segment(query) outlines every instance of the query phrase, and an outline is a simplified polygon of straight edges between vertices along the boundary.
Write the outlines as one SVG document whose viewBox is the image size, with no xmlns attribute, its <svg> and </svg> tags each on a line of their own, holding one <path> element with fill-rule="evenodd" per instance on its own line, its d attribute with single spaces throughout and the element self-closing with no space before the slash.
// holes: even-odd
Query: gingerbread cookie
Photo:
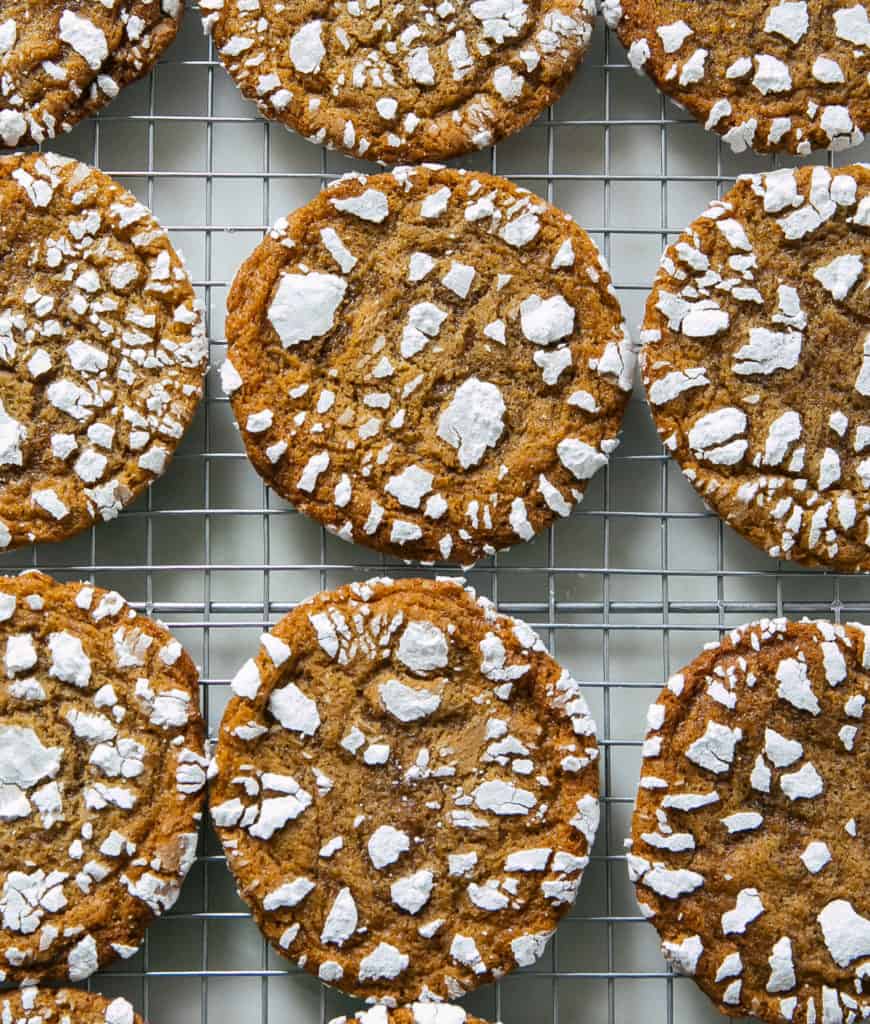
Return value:
<svg viewBox="0 0 870 1024">
<path fill-rule="evenodd" d="M 660 932 L 664 954 L 679 972 L 690 975 L 724 1013 L 798 1024 L 856 1021 L 870 1016 L 870 895 L 866 846 L 870 831 L 870 743 L 864 722 L 870 690 L 870 626 L 774 619 L 736 628 L 670 680 L 650 709 L 628 862 L 641 910 Z"/>
<path fill-rule="evenodd" d="M 202 396 L 208 349 L 199 305 L 181 258 L 149 211 L 107 175 L 77 162 L 48 153 L 0 159 L 0 532 L 0 548 L 67 538 L 97 521 L 112 519 L 165 469 Z"/>
<path fill-rule="evenodd" d="M 42 143 L 68 131 L 81 119 L 105 106 L 123 87 L 147 74 L 177 33 L 183 13 L 183 0 L 39 0 L 4 0 L 0 8 L 0 71 L 4 83 L 0 103 L 0 141 L 8 148 Z"/>
<path fill-rule="evenodd" d="M 210 799 L 211 814 L 241 892 L 264 933 L 276 948 L 322 980 L 368 1000 L 396 1003 L 450 999 L 536 960 L 576 894 L 599 821 L 596 731 L 577 682 L 551 659 L 529 626 L 497 613 L 491 603 L 453 581 L 372 580 L 318 595 L 297 608 L 261 639 L 261 650 L 239 670 L 220 729 Z"/>
<path fill-rule="evenodd" d="M 870 495 L 870 335 L 866 321 L 870 305 L 865 264 L 870 257 L 870 171 L 861 165 L 828 171 L 823 167 L 779 171 L 740 180 L 721 202 L 714 202 L 666 253 L 645 310 L 642 363 L 650 406 L 663 442 L 705 501 L 729 524 L 772 556 L 853 572 L 870 569 L 868 502 Z"/>
<path fill-rule="evenodd" d="M 517 0 L 476 0 L 459 3 L 348 0 L 328 6 L 263 0 L 199 0 L 206 28 L 212 32 L 219 57 L 244 94 L 268 117 L 279 120 L 317 143 L 337 147 L 350 155 L 391 164 L 445 159 L 488 146 L 530 123 L 561 95 L 588 45 L 595 13 L 594 0 L 542 0 L 531 5 Z"/>
<path fill-rule="evenodd" d="M 616 29 L 635 70 L 645 70 L 662 90 L 701 121 L 707 129 L 717 131 L 737 154 L 751 148 L 758 152 L 784 151 L 805 155 L 818 148 L 840 150 L 860 143 L 870 124 L 870 22 L 865 0 L 703 0 L 603 0 L 603 12 L 610 27 Z"/>
<path fill-rule="evenodd" d="M 97 994 L 71 989 L 48 990 L 26 987 L 17 991 L 0 993 L 0 1019 L 11 1024 L 88 1024 L 144 1024 L 141 1017 L 135 1013 L 130 1003 L 122 997 L 109 1000 Z"/>
<path fill-rule="evenodd" d="M 443 169 L 401 168 L 389 175 L 345 177 L 274 228 L 239 271 L 228 298 L 228 359 L 221 372 L 249 455 L 261 476 L 283 496 L 343 537 L 407 559 L 451 560 L 466 564 L 522 540 L 529 540 L 579 501 L 588 481 L 612 453 L 633 377 L 634 357 L 607 271 L 590 238 L 559 210 L 501 178 Z"/>
<path fill-rule="evenodd" d="M 0 642 L 4 679 L 0 692 L 0 916 L 0 981 L 31 983 L 40 980 L 82 981 L 113 958 L 133 956 L 151 919 L 172 907 L 194 858 L 206 776 L 196 668 L 178 643 L 162 626 L 132 611 L 120 595 L 80 583 L 62 583 L 31 571 L 14 578 L 0 577 Z"/>
<path fill-rule="evenodd" d="M 462 1007 L 429 1002 L 431 1003 L 416 1003 L 411 1006 L 392 1010 L 380 1004 L 368 1010 L 359 1012 L 352 1017 L 342 1016 L 331 1020 L 328 1024 L 487 1024 L 478 1018 L 469 1016 Z"/>
</svg>

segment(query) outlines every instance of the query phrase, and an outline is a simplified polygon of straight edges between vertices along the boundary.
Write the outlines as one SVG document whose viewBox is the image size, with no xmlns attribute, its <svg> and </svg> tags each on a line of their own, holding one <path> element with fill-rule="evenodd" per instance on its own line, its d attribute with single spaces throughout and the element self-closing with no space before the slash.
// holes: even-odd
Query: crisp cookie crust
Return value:
<svg viewBox="0 0 870 1024">
<path fill-rule="evenodd" d="M 60 583 L 31 571 L 17 577 L 0 577 L 0 642 L 5 680 L 0 688 L 0 880 L 0 980 L 13 983 L 46 980 L 81 981 L 115 958 L 133 956 L 151 919 L 172 907 L 194 858 L 206 776 L 203 724 L 198 710 L 198 675 L 191 660 L 165 628 L 131 610 L 120 595 L 80 583 Z"/>
<path fill-rule="evenodd" d="M 469 1016 L 461 1007 L 435 1003 L 416 1003 L 411 1006 L 391 1010 L 381 1005 L 357 1013 L 352 1017 L 343 1016 L 332 1019 L 328 1024 L 487 1024 L 478 1018 Z"/>
<path fill-rule="evenodd" d="M 120 997 L 110 1000 L 97 994 L 71 989 L 48 990 L 26 987 L 20 990 L 0 993 L 0 1019 L 16 1024 L 144 1024 L 142 1018 L 134 1012 L 132 1005 L 125 999 Z"/>
<path fill-rule="evenodd" d="M 785 151 L 805 155 L 818 148 L 840 150 L 860 143 L 870 123 L 870 21 L 865 0 L 703 0 L 603 0 L 602 10 L 610 27 L 616 29 L 635 70 L 645 70 L 661 89 L 687 109 L 708 128 L 722 135 L 735 153 Z"/>
<path fill-rule="evenodd" d="M 322 980 L 370 1000 L 390 1003 L 451 999 L 539 958 L 559 919 L 574 900 L 598 824 L 598 752 L 593 723 L 577 682 L 548 656 L 535 632 L 454 581 L 372 580 L 318 595 L 281 620 L 232 681 L 234 693 L 221 724 L 210 796 L 211 814 L 243 896 L 269 941 Z"/>
<path fill-rule="evenodd" d="M 739 627 L 670 679 L 648 713 L 643 765 L 627 861 L 642 913 L 652 920 L 663 941 L 663 953 L 680 973 L 691 975 L 723 1013 L 805 1024 L 841 1024 L 870 1016 L 870 892 L 867 885 L 868 787 L 870 783 L 870 751 L 864 716 L 870 692 L 870 626 L 775 619 Z"/>
<path fill-rule="evenodd" d="M 81 163 L 48 153 L 0 159 L 0 519 L 0 548 L 65 539 L 97 521 L 112 519 L 165 469 L 202 396 L 208 349 L 200 308 L 181 258 L 149 211 L 108 176 Z"/>
<path fill-rule="evenodd" d="M 328 5 L 270 0 L 199 0 L 206 28 L 212 31 L 218 55 L 246 97 L 255 101 L 265 116 L 282 121 L 314 142 L 341 149 L 350 155 L 392 164 L 454 157 L 489 145 L 527 125 L 560 96 L 588 45 L 595 13 L 595 0 L 486 0 L 430 2 L 399 0 L 346 0 Z"/>
<path fill-rule="evenodd" d="M 870 309 L 865 263 L 870 257 L 870 169 L 858 165 L 832 171 L 822 167 L 779 171 L 740 180 L 721 202 L 714 202 L 665 254 L 646 308 L 641 359 L 649 403 L 663 443 L 706 502 L 733 527 L 772 556 L 852 572 L 870 570 L 870 519 L 867 514 L 870 485 L 870 334 L 866 320 Z"/>
<path fill-rule="evenodd" d="M 4 80 L 0 102 L 0 143 L 9 148 L 41 143 L 69 131 L 79 121 L 107 104 L 124 86 L 144 76 L 175 37 L 182 18 L 184 0 L 4 0 L 0 5 L 0 71 Z"/>
<path fill-rule="evenodd" d="M 228 359 L 221 371 L 249 455 L 261 476 L 283 496 L 343 538 L 409 559 L 467 563 L 523 540 L 529 540 L 581 499 L 587 482 L 613 451 L 633 377 L 634 357 L 605 265 L 589 237 L 558 209 L 500 178 L 443 169 L 399 168 L 390 175 L 345 177 L 274 228 L 239 271 L 228 298 Z"/>
</svg>

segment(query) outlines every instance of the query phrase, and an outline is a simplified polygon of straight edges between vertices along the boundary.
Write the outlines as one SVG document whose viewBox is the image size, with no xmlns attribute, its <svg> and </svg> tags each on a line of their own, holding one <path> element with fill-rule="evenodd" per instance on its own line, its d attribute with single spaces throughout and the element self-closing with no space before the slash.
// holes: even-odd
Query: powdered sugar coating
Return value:
<svg viewBox="0 0 870 1024">
<path fill-rule="evenodd" d="M 666 687 L 653 707 L 665 709 L 651 716 L 628 861 L 639 899 L 662 937 L 665 956 L 688 969 L 707 994 L 728 1012 L 756 1015 L 767 1021 L 854 1021 L 870 1014 L 865 980 L 870 960 L 870 918 L 863 867 L 869 821 L 865 805 L 867 744 L 863 709 L 870 687 L 867 627 L 774 618 L 734 629 L 682 671 L 684 687 L 678 695 Z M 717 738 L 716 761 L 698 758 L 692 750 L 704 736 Z M 839 731 L 859 706 L 862 712 L 849 747 L 842 743 Z M 731 755 L 722 730 L 741 735 Z M 842 669 L 830 674 L 835 649 Z"/>
<path fill-rule="evenodd" d="M 4 548 L 67 537 L 96 522 L 111 520 L 166 468 L 201 398 L 208 349 L 200 308 L 184 264 L 149 211 L 102 172 L 49 153 L 0 160 L 0 209 L 8 226 L 3 261 L 3 291 L 0 302 L 0 363 L 8 378 L 0 405 L 0 541 Z"/>
<path fill-rule="evenodd" d="M 206 28 L 212 32 L 219 57 L 246 96 L 255 101 L 264 115 L 284 122 L 314 142 L 338 148 L 351 155 L 391 164 L 446 158 L 489 145 L 532 120 L 561 93 L 588 44 L 595 10 L 594 0 L 549 0 L 533 5 L 520 0 L 475 0 L 464 4 L 414 2 L 343 0 L 328 12 L 285 4 L 256 4 L 246 0 L 204 0 L 200 4 Z"/>
<path fill-rule="evenodd" d="M 588 480 L 609 458 L 633 376 L 634 356 L 603 261 L 586 235 L 554 207 L 499 178 L 434 168 L 399 168 L 390 175 L 345 177 L 276 227 L 238 273 L 229 298 L 228 359 L 223 376 L 249 455 L 262 475 L 282 494 L 340 536 L 409 559 L 470 562 L 532 537 L 580 500 Z"/>
<path fill-rule="evenodd" d="M 132 611 L 119 595 L 80 584 L 60 584 L 36 572 L 0 578 L 0 592 L 15 599 L 15 611 L 0 627 L 6 672 L 0 692 L 0 814 L 9 843 L 0 870 L 0 968 L 6 981 L 62 980 L 80 982 L 125 950 L 135 951 L 150 920 L 173 906 L 195 854 L 206 771 L 195 667 L 164 628 Z M 9 657 L 11 649 L 23 649 L 22 638 L 27 638 L 34 658 Z"/>
<path fill-rule="evenodd" d="M 333 1018 L 328 1024 L 486 1024 L 482 1020 L 471 1016 L 461 1007 L 442 1003 L 420 1002 L 407 1007 L 390 1009 L 382 1005 L 358 1012 L 352 1017 L 344 1016 Z"/>
<path fill-rule="evenodd" d="M 109 103 L 123 87 L 145 75 L 176 35 L 183 13 L 183 0 L 75 0 L 41 0 L 37 5 L 26 0 L 5 0 L 0 17 L 0 66 L 4 82 L 0 104 L 0 141 L 7 149 L 43 143 L 69 131 L 79 120 Z"/>
<path fill-rule="evenodd" d="M 254 696 L 233 698 L 221 725 L 212 790 L 212 815 L 242 892 L 266 936 L 321 979 L 372 1000 L 448 999 L 536 959 L 576 893 L 598 825 L 596 731 L 576 681 L 548 657 L 533 631 L 454 582 L 374 579 L 313 597 L 271 631 L 294 652 L 277 668 L 263 651 L 256 659 L 262 682 Z M 320 722 L 317 732 L 303 737 L 271 714 L 272 698 L 293 684 L 316 706 Z M 289 793 L 294 811 L 264 833 L 261 822 L 278 793 Z M 328 624 L 336 643 L 325 642 Z"/>
<path fill-rule="evenodd" d="M 870 466 L 866 450 L 870 412 L 870 338 L 865 325 L 866 265 L 870 252 L 865 223 L 870 205 L 870 173 L 862 164 L 830 171 L 822 167 L 783 170 L 742 178 L 722 200 L 714 202 L 665 254 L 646 311 L 641 361 L 651 409 L 661 437 L 698 493 L 731 525 L 773 557 L 856 572 L 868 569 Z M 686 319 L 698 312 L 723 314 L 728 326 L 716 335 L 700 339 L 685 331 Z"/>
<path fill-rule="evenodd" d="M 818 148 L 838 150 L 861 143 L 870 123 L 866 48 L 869 35 L 867 5 L 861 0 L 839 3 L 815 3 L 810 0 L 752 0 L 737 10 L 729 0 L 709 0 L 701 4 L 680 0 L 604 0 L 609 22 L 627 49 L 630 62 L 637 72 L 646 71 L 663 91 L 689 110 L 706 128 L 721 134 L 735 153 L 785 151 L 805 155 Z"/>
</svg>

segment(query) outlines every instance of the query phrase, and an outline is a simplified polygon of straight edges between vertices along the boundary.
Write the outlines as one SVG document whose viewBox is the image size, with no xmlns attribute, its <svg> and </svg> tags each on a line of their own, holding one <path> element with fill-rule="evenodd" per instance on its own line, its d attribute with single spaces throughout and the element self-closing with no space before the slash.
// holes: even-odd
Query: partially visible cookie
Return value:
<svg viewBox="0 0 870 1024">
<path fill-rule="evenodd" d="M 7 148 L 42 143 L 68 131 L 81 119 L 101 108 L 117 95 L 121 88 L 147 74 L 177 33 L 183 13 L 183 0 L 39 0 L 4 0 L 0 7 L 0 71 L 4 84 L 0 98 L 0 139 Z"/>
<path fill-rule="evenodd" d="M 145 1024 L 126 999 L 119 997 L 111 1001 L 98 994 L 71 989 L 39 989 L 31 987 L 25 987 L 19 990 L 0 993 L 0 1019 L 7 1024 Z"/>
<path fill-rule="evenodd" d="M 590 239 L 566 214 L 501 178 L 446 169 L 399 168 L 390 175 L 345 177 L 285 220 L 280 221 L 238 272 L 228 299 L 228 359 L 221 372 L 249 455 L 261 476 L 283 496 L 340 536 L 407 559 L 469 562 L 534 536 L 580 501 L 588 481 L 613 451 L 633 378 L 634 355 L 606 267 Z"/>
<path fill-rule="evenodd" d="M 717 131 L 737 154 L 751 148 L 758 152 L 784 151 L 805 155 L 818 148 L 840 150 L 860 143 L 870 125 L 870 25 L 866 0 L 703 0 L 603 0 L 603 12 L 610 27 L 616 29 L 635 70 L 645 70 L 662 90 L 687 109 L 709 130 Z"/>
<path fill-rule="evenodd" d="M 867 857 L 870 828 L 870 743 L 867 726 L 870 691 L 870 626 L 775 619 L 736 628 L 670 679 L 650 709 L 628 863 L 642 913 L 653 922 L 663 941 L 663 953 L 678 972 L 691 975 L 723 1013 L 797 1024 L 841 1024 L 870 1017 L 870 874 Z"/>
<path fill-rule="evenodd" d="M 166 468 L 202 396 L 208 350 L 200 306 L 181 258 L 151 213 L 110 177 L 83 164 L 50 153 L 0 158 L 0 548 L 67 538 L 97 521 L 112 519 Z"/>
<path fill-rule="evenodd" d="M 212 32 L 219 57 L 246 97 L 255 101 L 264 115 L 282 122 L 316 142 L 339 148 L 350 155 L 391 164 L 445 159 L 487 146 L 527 125 L 560 96 L 588 45 L 595 13 L 595 0 L 540 0 L 532 5 L 518 0 L 479 0 L 435 3 L 347 0 L 329 5 L 269 0 L 199 0 L 206 28 Z"/>
<path fill-rule="evenodd" d="M 0 577 L 0 654 L 4 676 L 0 692 L 0 981 L 23 983 L 50 980 L 78 982 L 117 957 L 133 956 L 151 919 L 172 907 L 194 858 L 205 785 L 204 729 L 198 706 L 198 674 L 190 658 L 165 628 L 130 609 L 121 595 L 80 583 L 62 583 L 33 571 L 14 578 Z"/>
<path fill-rule="evenodd" d="M 265 935 L 277 949 L 323 981 L 369 1000 L 396 1004 L 454 998 L 517 967 L 533 964 L 576 895 L 599 821 L 596 730 L 577 682 L 553 661 L 528 625 L 497 613 L 491 603 L 451 581 L 372 580 L 318 595 L 281 619 L 233 679 L 234 694 L 221 723 L 209 798 L 212 817 L 240 891 Z"/>
<path fill-rule="evenodd" d="M 478 1018 L 469 1016 L 461 1007 L 429 1002 L 431 1003 L 416 1003 L 411 1006 L 397 1009 L 389 1009 L 384 1006 L 376 1006 L 368 1010 L 358 1012 L 352 1017 L 342 1016 L 331 1020 L 328 1024 L 404 1024 L 487 1024 Z"/>
<path fill-rule="evenodd" d="M 809 167 L 741 178 L 730 192 L 709 207 L 666 252 L 646 306 L 641 360 L 649 403 L 663 443 L 706 502 L 732 527 L 773 556 L 854 573 L 870 569 L 870 278 L 870 169 L 858 165 L 839 169 Z"/>
</svg>

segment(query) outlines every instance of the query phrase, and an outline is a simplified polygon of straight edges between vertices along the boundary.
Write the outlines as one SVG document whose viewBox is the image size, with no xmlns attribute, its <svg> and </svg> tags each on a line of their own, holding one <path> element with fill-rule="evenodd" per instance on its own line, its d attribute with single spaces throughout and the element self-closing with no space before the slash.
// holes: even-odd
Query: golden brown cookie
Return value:
<svg viewBox="0 0 870 1024">
<path fill-rule="evenodd" d="M 669 0 L 603 0 L 602 10 L 610 27 L 616 29 L 635 70 L 645 70 L 662 90 L 687 109 L 709 129 L 717 131 L 737 154 L 751 148 L 758 152 L 785 151 L 805 155 L 818 148 L 840 150 L 860 143 L 870 124 L 870 25 L 866 0 Z"/>
<path fill-rule="evenodd" d="M 774 619 L 737 628 L 670 679 L 648 713 L 643 765 L 627 861 L 642 912 L 659 931 L 664 955 L 680 973 L 691 975 L 723 1013 L 797 1024 L 841 1024 L 870 1016 L 870 891 L 867 861 L 870 826 L 870 747 L 864 716 L 870 692 L 870 626 Z"/>
<path fill-rule="evenodd" d="M 108 176 L 80 163 L 48 153 L 0 158 L 0 548 L 67 538 L 97 521 L 112 519 L 165 469 L 202 396 L 208 349 L 199 305 L 181 258 L 149 211 Z"/>
<path fill-rule="evenodd" d="M 16 577 L 0 577 L 0 646 L 3 676 L 0 698 L 0 981 L 32 983 L 39 980 L 81 981 L 114 958 L 133 956 L 151 919 L 172 907 L 194 858 L 205 784 L 204 731 L 198 705 L 198 674 L 191 660 L 165 628 L 133 611 L 119 594 L 81 583 L 62 583 L 31 571 Z"/>
<path fill-rule="evenodd" d="M 462 1007 L 429 1002 L 431 1003 L 416 1003 L 411 1006 L 396 1009 L 392 1009 L 379 1005 L 365 1011 L 360 1011 L 352 1017 L 342 1016 L 331 1020 L 328 1024 L 487 1024 L 478 1018 L 469 1016 Z"/>
<path fill-rule="evenodd" d="M 246 97 L 255 101 L 264 116 L 279 120 L 319 144 L 325 143 L 350 155 L 391 164 L 445 159 L 488 146 L 530 123 L 561 95 L 589 42 L 595 10 L 594 0 L 474 0 L 408 3 L 403 0 L 345 0 L 335 3 L 228 0 L 199 0 L 206 28 L 211 31 L 221 60 Z"/>
<path fill-rule="evenodd" d="M 451 999 L 538 958 L 562 915 L 574 900 L 599 822 L 596 730 L 577 682 L 548 656 L 536 634 L 525 624 L 497 613 L 491 603 L 452 581 L 370 580 L 318 595 L 282 619 L 232 681 L 234 693 L 222 720 L 210 797 L 211 813 L 241 893 L 269 941 L 322 980 L 372 1001 Z"/>
<path fill-rule="evenodd" d="M 176 34 L 183 14 L 183 0 L 0 0 L 0 72 L 4 81 L 0 103 L 0 139 L 7 148 L 41 143 L 70 130 L 78 121 L 103 107 L 126 85 L 146 75 Z"/>
<path fill-rule="evenodd" d="M 343 537 L 407 559 L 470 562 L 533 536 L 570 510 L 614 447 L 633 376 L 634 356 L 606 268 L 591 240 L 566 214 L 501 178 L 443 169 L 401 168 L 389 175 L 345 177 L 274 228 L 239 271 L 228 298 L 228 359 L 221 372 L 249 455 L 261 476 L 284 497 Z"/>
<path fill-rule="evenodd" d="M 11 1024 L 145 1024 L 127 1000 L 120 997 L 110 1000 L 97 994 L 71 989 L 41 989 L 26 987 L 20 990 L 0 993 L 0 1019 Z"/>
<path fill-rule="evenodd" d="M 823 167 L 779 171 L 740 180 L 721 202 L 714 202 L 666 253 L 647 304 L 643 331 L 642 368 L 650 406 L 663 442 L 705 501 L 735 529 L 773 556 L 853 572 L 870 570 L 870 456 L 870 294 L 865 265 L 870 256 L 870 169 L 860 165 L 830 171 Z"/>
</svg>

